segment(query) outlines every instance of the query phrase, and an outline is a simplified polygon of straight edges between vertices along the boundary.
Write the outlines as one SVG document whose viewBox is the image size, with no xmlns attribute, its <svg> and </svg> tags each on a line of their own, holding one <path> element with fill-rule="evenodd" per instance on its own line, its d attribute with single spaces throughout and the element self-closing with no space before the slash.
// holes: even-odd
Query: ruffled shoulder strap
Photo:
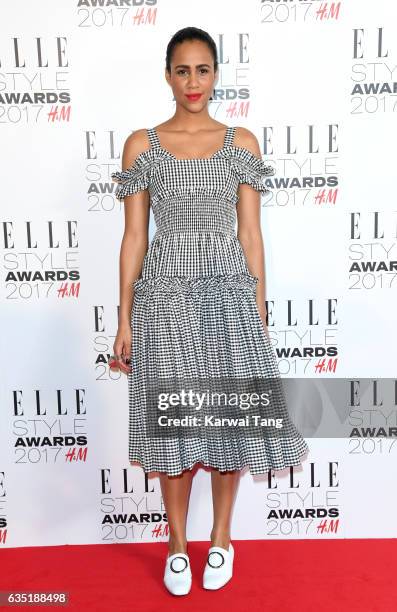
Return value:
<svg viewBox="0 0 397 612">
<path fill-rule="evenodd" d="M 244 183 L 248 184 L 261 193 L 266 193 L 272 191 L 264 182 L 266 178 L 275 174 L 275 169 L 270 165 L 265 163 L 262 159 L 257 157 L 250 151 L 242 147 L 232 147 L 231 154 L 232 165 L 234 168 L 238 177 L 239 183 Z"/>
<path fill-rule="evenodd" d="M 150 147 L 139 154 L 130 168 L 112 173 L 111 178 L 118 184 L 115 191 L 115 197 L 121 201 L 127 196 L 134 194 L 149 187 L 152 168 L 158 163 L 162 153 L 156 132 L 152 127 L 147 130 Z"/>
<path fill-rule="evenodd" d="M 229 126 L 226 131 L 224 142 L 224 147 L 228 147 L 233 145 L 233 142 L 236 128 L 234 127 L 236 126 Z"/>
<path fill-rule="evenodd" d="M 265 163 L 261 158 L 257 158 L 251 151 L 243 147 L 233 145 L 236 127 L 232 126 L 227 129 L 224 145 L 223 149 L 216 154 L 216 157 L 227 157 L 230 161 L 233 168 L 238 178 L 239 183 L 246 183 L 250 185 L 255 189 L 263 193 L 272 191 L 264 183 L 265 178 L 275 174 L 275 170 L 272 166 Z"/>
<path fill-rule="evenodd" d="M 155 128 L 150 128 L 146 130 L 148 131 L 147 132 L 150 144 L 152 149 L 161 149 L 160 141 L 157 132 Z"/>
</svg>

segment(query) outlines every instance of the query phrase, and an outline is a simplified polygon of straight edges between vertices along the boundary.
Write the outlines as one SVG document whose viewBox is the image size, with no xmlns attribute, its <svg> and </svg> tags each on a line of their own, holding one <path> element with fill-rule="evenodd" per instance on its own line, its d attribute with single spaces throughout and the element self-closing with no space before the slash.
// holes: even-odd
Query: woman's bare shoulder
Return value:
<svg viewBox="0 0 397 612">
<path fill-rule="evenodd" d="M 139 155 L 145 151 L 150 149 L 150 144 L 146 128 L 136 130 L 128 136 L 124 144 L 123 153 L 123 158 L 122 160 L 123 168 L 127 168 L 131 166 Z"/>
<path fill-rule="evenodd" d="M 257 137 L 248 129 L 244 127 L 236 127 L 235 133 L 234 140 L 233 144 L 237 147 L 241 147 L 246 149 L 250 151 L 254 155 L 259 158 L 261 158 L 261 153 Z"/>
</svg>

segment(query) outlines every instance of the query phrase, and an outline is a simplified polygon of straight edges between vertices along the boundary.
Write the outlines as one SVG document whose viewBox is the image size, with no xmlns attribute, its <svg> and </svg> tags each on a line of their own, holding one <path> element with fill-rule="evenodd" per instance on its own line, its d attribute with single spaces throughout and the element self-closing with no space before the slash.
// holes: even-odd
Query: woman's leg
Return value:
<svg viewBox="0 0 397 612">
<path fill-rule="evenodd" d="M 161 472 L 159 478 L 169 526 L 169 555 L 179 552 L 186 553 L 187 549 L 186 526 L 189 500 L 192 482 L 192 471 L 186 470 L 181 475 L 175 476 L 170 476 Z"/>
<path fill-rule="evenodd" d="M 230 541 L 230 526 L 234 499 L 240 474 L 240 471 L 221 472 L 214 469 L 211 473 L 212 496 L 213 504 L 213 527 L 211 533 L 211 546 L 219 546 L 228 550 Z"/>
</svg>

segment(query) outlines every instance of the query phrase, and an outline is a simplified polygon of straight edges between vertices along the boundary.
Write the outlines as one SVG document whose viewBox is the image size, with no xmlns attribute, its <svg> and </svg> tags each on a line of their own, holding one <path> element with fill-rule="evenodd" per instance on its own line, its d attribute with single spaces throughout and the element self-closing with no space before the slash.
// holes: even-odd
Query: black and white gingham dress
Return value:
<svg viewBox="0 0 397 612">
<path fill-rule="evenodd" d="M 263 327 L 256 305 L 256 278 L 249 272 L 244 253 L 235 231 L 239 183 L 246 183 L 262 193 L 270 190 L 264 184 L 264 178 L 274 174 L 274 169 L 246 149 L 233 145 L 235 127 L 228 127 L 223 147 L 209 158 L 193 159 L 179 159 L 161 146 L 155 127 L 147 130 L 151 148 L 142 152 L 128 170 L 112 173 L 112 178 L 118 183 L 115 194 L 118 199 L 148 188 L 156 229 L 143 262 L 141 275 L 134 283 L 134 296 L 131 321 L 132 331 L 132 372 L 128 375 L 129 401 L 129 462 L 139 462 L 145 472 L 156 471 L 176 475 L 198 463 L 225 471 L 239 469 L 248 466 L 252 474 L 265 473 L 269 468 L 280 469 L 297 464 L 309 448 L 295 427 L 293 436 L 270 439 L 266 436 L 249 438 L 240 433 L 235 437 L 227 431 L 205 432 L 205 427 L 194 436 L 181 433 L 171 438 L 154 438 L 147 435 L 147 382 L 149 377 L 167 378 L 212 377 L 251 378 L 256 376 L 277 377 L 279 372 L 273 349 Z M 276 410 L 285 418 L 287 408 L 281 404 Z"/>
</svg>

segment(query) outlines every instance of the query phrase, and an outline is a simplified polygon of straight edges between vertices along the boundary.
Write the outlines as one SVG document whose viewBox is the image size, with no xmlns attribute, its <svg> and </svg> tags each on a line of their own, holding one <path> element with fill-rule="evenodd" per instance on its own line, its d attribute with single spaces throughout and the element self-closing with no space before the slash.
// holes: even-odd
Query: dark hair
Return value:
<svg viewBox="0 0 397 612">
<path fill-rule="evenodd" d="M 218 67 L 217 52 L 217 47 L 212 37 L 204 30 L 194 27 L 186 27 L 181 29 L 174 34 L 167 45 L 166 56 L 166 68 L 169 73 L 171 72 L 171 63 L 172 55 L 176 45 L 188 40 L 199 40 L 207 44 L 213 56 L 214 64 L 214 71 L 216 71 Z"/>
</svg>

